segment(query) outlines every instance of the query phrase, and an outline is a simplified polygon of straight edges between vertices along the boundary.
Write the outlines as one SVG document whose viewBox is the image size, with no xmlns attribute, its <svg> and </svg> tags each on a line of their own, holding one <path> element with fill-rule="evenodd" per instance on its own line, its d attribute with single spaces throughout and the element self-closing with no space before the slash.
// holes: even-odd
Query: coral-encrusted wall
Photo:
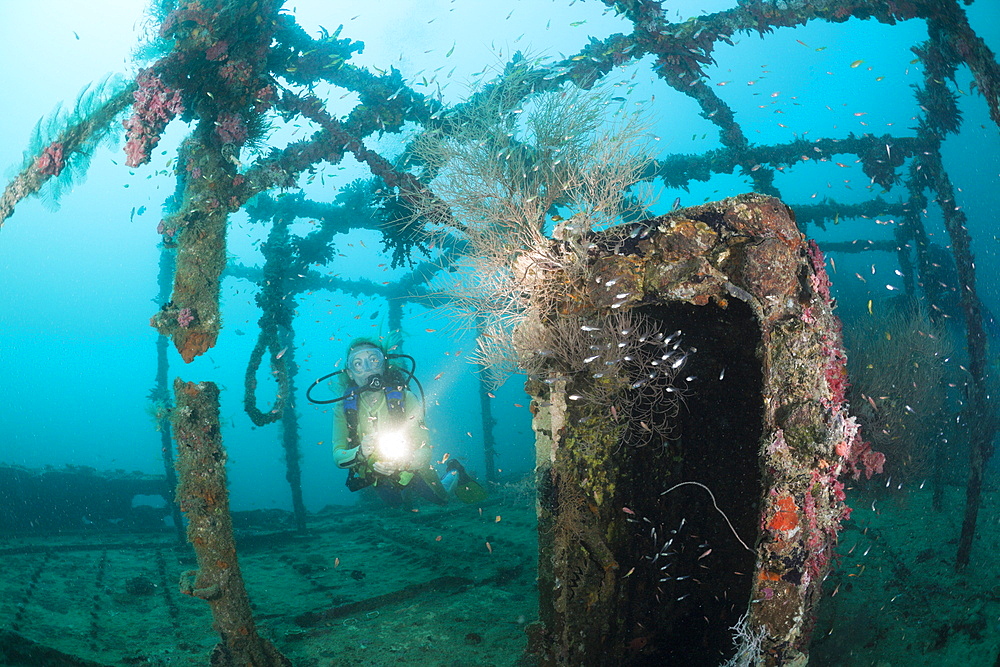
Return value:
<svg viewBox="0 0 1000 667">
<path fill-rule="evenodd" d="M 845 356 L 821 253 L 797 231 L 792 211 L 776 198 L 750 194 L 675 212 L 643 223 L 611 229 L 592 238 L 588 287 L 561 314 L 599 322 L 622 312 L 640 313 L 662 331 L 679 330 L 685 358 L 665 357 L 668 363 L 686 364 L 675 390 L 684 396 L 674 429 L 660 444 L 637 446 L 629 437 L 627 390 L 603 406 L 580 399 L 591 380 L 570 375 L 529 380 L 538 442 L 541 619 L 531 646 L 549 664 L 649 664 L 659 659 L 683 665 L 718 665 L 738 654 L 767 665 L 805 663 L 815 604 L 847 509 L 839 475 L 879 462 L 877 454 L 866 452 L 844 402 Z"/>
</svg>

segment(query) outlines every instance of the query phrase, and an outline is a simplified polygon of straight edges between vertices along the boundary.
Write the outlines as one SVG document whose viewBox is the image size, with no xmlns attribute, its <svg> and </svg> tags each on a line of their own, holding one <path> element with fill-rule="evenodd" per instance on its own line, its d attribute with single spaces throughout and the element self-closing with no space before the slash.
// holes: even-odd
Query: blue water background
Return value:
<svg viewBox="0 0 1000 667">
<path fill-rule="evenodd" d="M 168 165 L 188 128 L 176 122 L 169 127 L 149 166 L 125 168 L 121 138 L 96 152 L 87 180 L 63 196 L 56 211 L 36 197 L 22 202 L 0 232 L 0 462 L 33 467 L 68 464 L 162 473 L 159 436 L 147 411 L 155 370 L 155 332 L 147 323 L 156 310 L 159 210 L 175 185 Z M 722 98 L 731 105 L 750 143 L 783 143 L 795 138 L 846 137 L 849 132 L 913 136 L 917 109 L 911 86 L 922 83 L 922 70 L 909 48 L 927 39 L 922 20 L 890 25 L 852 20 L 842 24 L 816 23 L 763 36 L 739 35 L 735 46 L 717 45 L 717 66 L 705 70 Z M 578 52 L 592 35 L 599 38 L 632 29 L 597 2 L 460 2 L 422 1 L 369 3 L 301 1 L 288 5 L 311 34 L 345 24 L 342 36 L 366 42 L 354 64 L 380 68 L 397 67 L 418 92 L 437 93 L 436 85 L 419 85 L 435 76 L 445 102 L 462 101 L 476 81 L 492 75 L 516 51 L 557 59 Z M 72 104 L 80 87 L 111 72 L 136 73 L 131 54 L 146 24 L 143 2 L 103 2 L 98 13 L 89 3 L 39 0 L 29 3 L 3 3 L 0 25 L 0 88 L 7 98 L 0 127 L 0 167 L 17 170 L 34 123 L 61 102 Z M 229 276 L 222 285 L 224 327 L 216 347 L 189 365 L 170 352 L 170 378 L 217 382 L 222 389 L 222 418 L 235 508 L 290 507 L 277 426 L 254 429 L 242 409 L 243 375 L 256 335 L 255 285 Z M 385 332 L 388 307 L 382 299 L 318 292 L 300 295 L 296 331 L 303 484 L 308 509 L 353 501 L 330 455 L 330 413 L 306 403 L 303 393 L 311 379 L 335 370 L 351 337 Z M 430 404 L 428 421 L 439 453 L 448 452 L 481 476 L 484 470 L 477 378 L 467 359 L 475 339 L 443 313 L 408 305 L 404 312 L 404 350 L 416 356 Z M 943 155 L 973 236 L 981 298 L 991 311 L 1000 312 L 995 212 L 1000 206 L 1000 139 L 982 98 L 968 87 L 972 76 L 963 68 L 957 78 L 964 121 L 961 134 L 948 138 Z M 696 104 L 655 78 L 648 58 L 611 74 L 627 104 L 650 111 L 659 154 L 696 153 L 720 147 L 715 126 L 699 116 Z M 861 202 L 877 194 L 851 155 L 837 157 L 848 167 L 808 160 L 776 175 L 775 184 L 790 205 L 819 203 L 827 196 L 843 203 Z M 521 378 L 515 376 L 494 394 L 498 463 L 504 474 L 526 472 L 534 466 L 533 439 Z M 871 253 L 863 256 L 836 256 L 835 288 L 843 309 L 859 310 L 890 295 L 885 285 L 901 286 L 893 254 Z M 404 271 L 386 269 L 377 234 L 361 231 L 336 239 L 340 258 L 321 271 L 379 282 L 399 277 Z M 658 211 L 668 210 L 676 196 L 689 205 L 750 191 L 748 178 L 718 175 L 685 191 L 660 191 Z M 257 247 L 267 230 L 238 213 L 231 218 L 228 251 L 233 262 L 259 266 L 263 262 Z M 840 225 L 806 231 L 822 241 L 892 238 L 892 224 L 885 215 L 880 221 L 840 219 Z M 339 165 L 325 165 L 303 191 L 314 200 L 331 201 L 339 187 L 368 173 L 349 158 Z M 1000 51 L 1000 4 L 979 1 L 966 9 L 973 27 L 995 52 Z M 348 113 L 357 97 L 319 85 L 334 113 Z M 277 128 L 271 141 L 279 147 L 309 131 L 290 125 Z M 726 2 L 687 3 L 679 18 L 732 6 Z M 397 134 L 368 142 L 390 157 L 403 145 Z M 939 213 L 931 206 L 927 229 L 945 243 Z M 274 392 L 262 370 L 259 397 L 263 405 Z M 893 202 L 906 196 L 899 185 L 883 197 Z M 877 278 L 862 284 L 852 274 L 871 276 L 873 265 Z"/>
</svg>

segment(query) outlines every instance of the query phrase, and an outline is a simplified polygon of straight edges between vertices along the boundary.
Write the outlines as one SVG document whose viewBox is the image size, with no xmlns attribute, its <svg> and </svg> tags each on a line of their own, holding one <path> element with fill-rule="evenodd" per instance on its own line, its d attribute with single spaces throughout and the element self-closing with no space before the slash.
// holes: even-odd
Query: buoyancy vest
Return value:
<svg viewBox="0 0 1000 667">
<path fill-rule="evenodd" d="M 402 423 L 405 418 L 405 393 L 407 388 L 404 382 L 402 373 L 395 369 L 389 369 L 385 378 L 385 385 L 381 390 L 385 397 L 390 422 L 395 424 Z M 376 389 L 365 390 L 356 386 L 350 389 L 347 398 L 342 402 L 348 435 L 348 447 L 360 446 L 361 440 L 359 432 L 359 413 L 358 404 L 361 394 L 370 391 L 380 391 Z M 377 479 L 366 460 L 359 465 L 351 466 L 346 483 L 352 493 L 375 483 Z"/>
</svg>

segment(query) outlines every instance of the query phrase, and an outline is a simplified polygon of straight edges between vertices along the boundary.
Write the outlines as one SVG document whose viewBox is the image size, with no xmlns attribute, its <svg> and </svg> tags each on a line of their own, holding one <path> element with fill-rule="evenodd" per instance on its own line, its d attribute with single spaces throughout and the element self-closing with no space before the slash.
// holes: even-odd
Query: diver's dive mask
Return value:
<svg viewBox="0 0 1000 667">
<path fill-rule="evenodd" d="M 386 384 L 387 359 L 404 359 L 408 361 L 410 368 L 400 370 L 398 385 L 407 389 L 412 382 L 420 392 L 421 400 L 423 402 L 423 388 L 415 376 L 416 362 L 411 356 L 398 353 L 385 355 L 380 348 L 369 344 L 363 344 L 350 352 L 346 368 L 332 372 L 317 379 L 306 391 L 306 397 L 312 404 L 331 404 L 346 400 L 356 394 L 355 388 L 350 388 L 344 395 L 326 400 L 314 399 L 310 393 L 324 381 L 336 375 L 346 372 L 355 386 L 363 391 L 383 389 Z"/>
<path fill-rule="evenodd" d="M 384 386 L 383 372 L 385 372 L 386 358 L 383 352 L 375 346 L 362 346 L 352 351 L 348 359 L 346 370 L 348 374 L 357 386 L 372 389 L 378 389 Z"/>
</svg>

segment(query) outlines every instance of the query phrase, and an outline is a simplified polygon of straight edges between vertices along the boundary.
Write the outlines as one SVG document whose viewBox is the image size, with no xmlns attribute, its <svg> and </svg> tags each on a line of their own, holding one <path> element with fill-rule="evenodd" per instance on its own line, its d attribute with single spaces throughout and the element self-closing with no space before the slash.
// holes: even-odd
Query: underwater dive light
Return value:
<svg viewBox="0 0 1000 667">
<path fill-rule="evenodd" d="M 397 461 L 405 460 L 409 458 L 411 447 L 410 443 L 402 431 L 386 431 L 378 435 L 377 451 L 380 458 L 388 460 Z"/>
</svg>

